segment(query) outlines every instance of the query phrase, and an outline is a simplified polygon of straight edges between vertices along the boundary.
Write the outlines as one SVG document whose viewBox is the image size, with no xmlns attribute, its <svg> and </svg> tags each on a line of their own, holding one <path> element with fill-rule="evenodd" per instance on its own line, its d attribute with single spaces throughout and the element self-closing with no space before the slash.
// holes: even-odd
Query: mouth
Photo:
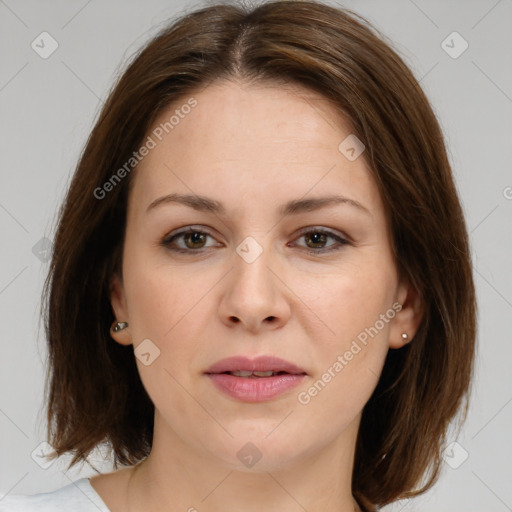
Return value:
<svg viewBox="0 0 512 512">
<path fill-rule="evenodd" d="M 268 356 L 262 355 L 252 359 L 244 356 L 237 356 L 219 360 L 205 371 L 206 374 L 230 374 L 238 377 L 249 378 L 257 377 L 262 378 L 269 377 L 281 374 L 288 374 L 292 375 L 307 374 L 304 369 L 290 362 L 275 356 Z"/>
<path fill-rule="evenodd" d="M 272 377 L 278 375 L 295 375 L 289 373 L 285 371 L 271 371 L 273 370 L 265 371 L 255 371 L 235 370 L 237 371 L 222 372 L 222 374 L 230 375 L 238 377 L 247 378 L 259 378 Z"/>
<path fill-rule="evenodd" d="M 273 356 L 262 356 L 252 359 L 242 356 L 238 356 L 218 361 L 204 372 L 219 391 L 233 399 L 245 402 L 259 402 L 268 401 L 279 396 L 299 384 L 307 375 L 306 371 L 294 364 Z"/>
</svg>

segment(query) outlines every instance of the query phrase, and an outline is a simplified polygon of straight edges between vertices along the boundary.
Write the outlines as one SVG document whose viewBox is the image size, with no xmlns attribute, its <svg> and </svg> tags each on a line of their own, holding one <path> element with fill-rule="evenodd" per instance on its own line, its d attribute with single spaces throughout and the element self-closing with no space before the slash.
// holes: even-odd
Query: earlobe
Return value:
<svg viewBox="0 0 512 512">
<path fill-rule="evenodd" d="M 124 289 L 122 282 L 118 275 L 116 274 L 111 277 L 109 286 L 110 296 L 110 301 L 114 315 L 115 320 L 110 327 L 110 336 L 120 344 L 127 345 L 131 344 L 131 337 L 129 333 L 128 314 L 126 306 L 126 301 Z"/>
<path fill-rule="evenodd" d="M 118 322 L 116 319 L 110 327 L 110 334 L 113 339 L 119 343 L 123 345 L 131 345 L 131 337 L 128 330 L 128 322 Z"/>
<path fill-rule="evenodd" d="M 418 330 L 424 315 L 424 302 L 422 298 L 415 288 L 410 283 L 405 283 L 400 286 L 398 296 L 398 300 L 401 305 L 401 309 L 396 315 L 390 330 L 389 347 L 396 349 L 400 348 L 409 343 L 414 341 L 414 337 Z"/>
</svg>

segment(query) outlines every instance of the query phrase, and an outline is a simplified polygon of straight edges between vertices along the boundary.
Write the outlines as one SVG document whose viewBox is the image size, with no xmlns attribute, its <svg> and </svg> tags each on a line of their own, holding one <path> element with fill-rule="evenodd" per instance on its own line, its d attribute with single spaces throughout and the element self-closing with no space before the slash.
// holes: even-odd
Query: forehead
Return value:
<svg viewBox="0 0 512 512">
<path fill-rule="evenodd" d="M 220 197 L 257 197 L 261 205 L 272 203 L 283 203 L 293 197 L 338 192 L 368 204 L 369 209 L 381 209 L 380 199 L 372 174 L 362 156 L 351 162 L 339 149 L 339 144 L 353 133 L 350 124 L 333 104 L 317 93 L 295 86 L 278 86 L 274 84 L 251 85 L 229 82 L 217 82 L 174 103 L 159 115 L 148 132 L 155 145 L 138 165 L 134 176 L 133 203 L 136 207 L 149 204 L 158 196 L 175 191 Z"/>
</svg>

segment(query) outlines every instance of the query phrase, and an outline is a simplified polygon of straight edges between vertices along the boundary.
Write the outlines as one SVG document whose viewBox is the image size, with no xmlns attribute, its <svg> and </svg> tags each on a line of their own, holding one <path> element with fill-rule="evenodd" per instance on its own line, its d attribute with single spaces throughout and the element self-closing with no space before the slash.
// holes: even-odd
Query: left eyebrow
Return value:
<svg viewBox="0 0 512 512">
<path fill-rule="evenodd" d="M 331 196 L 294 200 L 288 202 L 279 208 L 279 213 L 284 216 L 287 216 L 309 211 L 312 211 L 331 206 L 335 204 L 342 204 L 354 207 L 371 216 L 370 211 L 358 201 L 339 195 L 331 195 Z"/>
<path fill-rule="evenodd" d="M 370 211 L 358 201 L 339 195 L 333 195 L 329 196 L 305 199 L 292 200 L 279 207 L 278 212 L 281 216 L 287 216 L 299 214 L 299 213 L 312 211 L 331 206 L 335 204 L 341 204 L 351 206 L 371 216 Z M 216 200 L 203 196 L 187 194 L 181 194 L 173 193 L 156 199 L 147 207 L 146 213 L 162 204 L 176 203 L 188 206 L 198 211 L 217 213 L 225 215 L 226 209 L 223 204 Z"/>
</svg>

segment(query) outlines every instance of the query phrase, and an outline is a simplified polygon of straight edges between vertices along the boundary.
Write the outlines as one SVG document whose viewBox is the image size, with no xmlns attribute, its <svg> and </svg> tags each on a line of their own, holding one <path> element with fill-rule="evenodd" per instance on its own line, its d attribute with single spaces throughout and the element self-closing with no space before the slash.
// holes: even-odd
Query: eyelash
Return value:
<svg viewBox="0 0 512 512">
<path fill-rule="evenodd" d="M 301 231 L 296 241 L 306 235 L 317 234 L 325 235 L 337 241 L 337 244 L 333 244 L 327 248 L 320 248 L 316 249 L 304 248 L 304 251 L 309 254 L 323 254 L 341 250 L 346 245 L 351 244 L 348 240 L 330 231 L 320 228 L 314 228 Z M 198 229 L 188 228 L 172 235 L 168 235 L 161 241 L 161 245 L 171 251 L 178 253 L 203 253 L 210 248 L 188 249 L 172 247 L 172 244 L 175 240 L 188 234 L 194 234 L 196 233 L 208 236 L 213 237 L 210 233 Z"/>
</svg>

